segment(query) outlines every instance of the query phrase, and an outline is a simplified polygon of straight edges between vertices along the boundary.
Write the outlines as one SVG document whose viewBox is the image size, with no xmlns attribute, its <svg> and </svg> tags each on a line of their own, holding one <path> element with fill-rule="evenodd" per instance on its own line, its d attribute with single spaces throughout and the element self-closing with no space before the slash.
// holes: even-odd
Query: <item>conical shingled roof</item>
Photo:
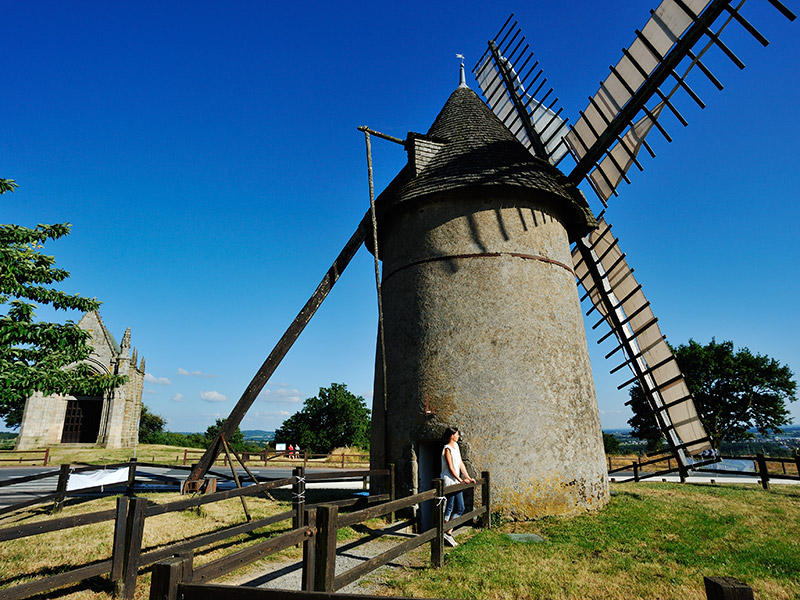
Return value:
<svg viewBox="0 0 800 600">
<path fill-rule="evenodd" d="M 381 194 L 376 202 L 383 216 L 405 202 L 440 192 L 458 189 L 471 189 L 487 187 L 513 189 L 523 188 L 538 193 L 545 192 L 555 209 L 563 214 L 571 241 L 581 237 L 598 226 L 584 197 L 566 178 L 560 171 L 548 163 L 533 156 L 514 136 L 470 88 L 464 86 L 456 89 L 450 96 L 425 137 L 442 143 L 439 150 L 426 166 L 414 177 L 411 166 L 405 166 Z"/>
</svg>

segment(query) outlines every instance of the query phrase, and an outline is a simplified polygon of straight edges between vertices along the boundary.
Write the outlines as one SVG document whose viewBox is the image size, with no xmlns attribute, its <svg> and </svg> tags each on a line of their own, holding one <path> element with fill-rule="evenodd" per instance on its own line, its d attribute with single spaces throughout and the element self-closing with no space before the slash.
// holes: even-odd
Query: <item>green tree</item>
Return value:
<svg viewBox="0 0 800 600">
<path fill-rule="evenodd" d="M 654 452 L 662 450 L 665 444 L 665 441 L 660 429 L 657 425 L 655 417 L 651 412 L 644 393 L 640 385 L 638 383 L 629 388 L 630 405 L 634 415 L 627 421 L 632 429 L 632 435 L 638 439 L 646 442 L 646 452 Z"/>
<path fill-rule="evenodd" d="M 346 384 L 332 383 L 329 388 L 320 387 L 318 395 L 305 400 L 302 410 L 285 420 L 275 433 L 275 442 L 299 443 L 302 448 L 326 453 L 338 447 L 355 446 L 364 450 L 369 449 L 370 412 L 363 397 L 356 396 L 347 390 Z"/>
<path fill-rule="evenodd" d="M 620 443 L 618 438 L 612 434 L 602 432 L 604 449 L 606 455 L 614 455 L 620 453 Z"/>
<path fill-rule="evenodd" d="M 748 430 L 754 428 L 764 436 L 771 431 L 780 432 L 780 427 L 791 423 L 790 415 L 785 403 L 795 401 L 797 384 L 789 367 L 772 358 L 759 354 L 753 354 L 747 347 L 735 351 L 732 341 L 716 342 L 713 338 L 708 344 L 702 345 L 690 339 L 688 344 L 682 345 L 673 350 L 689 390 L 693 395 L 698 414 L 712 440 L 712 445 L 718 449 L 723 441 L 734 441 L 753 438 Z M 641 423 L 640 414 L 628 421 L 634 429 L 634 434 L 641 439 L 647 439 L 645 428 L 636 424 Z M 643 397 L 641 391 L 631 390 L 631 399 L 636 395 Z M 636 401 L 631 405 L 636 411 Z M 651 430 L 654 425 L 650 416 Z"/>
<path fill-rule="evenodd" d="M 247 449 L 243 432 L 242 432 L 238 426 L 229 439 L 226 440 L 231 448 L 237 451 L 242 451 Z M 218 418 L 214 424 L 208 427 L 204 435 L 207 448 L 212 443 L 220 431 L 226 419 Z"/>
<path fill-rule="evenodd" d="M 63 324 L 34 321 L 36 303 L 50 305 L 57 310 L 76 310 L 87 312 L 98 309 L 100 304 L 97 300 L 67 294 L 51 286 L 68 278 L 69 272 L 55 267 L 55 259 L 40 252 L 45 242 L 67 236 L 70 230 L 70 224 L 40 225 L 33 228 L 11 225 L 0 225 L 0 305 L 7 305 L 7 310 L 0 318 L 0 415 L 9 427 L 19 427 L 26 399 L 37 391 L 48 394 L 100 395 L 124 382 L 123 376 L 98 374 L 82 361 L 89 357 L 91 350 L 88 341 L 90 334 L 78 328 L 76 323 L 70 320 Z M 12 180 L 0 179 L 0 194 L 15 190 L 17 184 Z"/>
<path fill-rule="evenodd" d="M 161 438 L 167 421 L 159 415 L 153 413 L 143 404 L 139 423 L 138 442 L 148 444 L 155 444 L 164 443 Z"/>
</svg>

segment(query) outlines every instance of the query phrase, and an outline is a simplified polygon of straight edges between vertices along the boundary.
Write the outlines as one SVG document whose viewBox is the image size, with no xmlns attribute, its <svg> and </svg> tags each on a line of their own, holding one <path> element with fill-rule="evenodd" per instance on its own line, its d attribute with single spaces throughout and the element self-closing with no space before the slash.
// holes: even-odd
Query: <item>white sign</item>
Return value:
<svg viewBox="0 0 800 600">
<path fill-rule="evenodd" d="M 121 483 L 126 483 L 128 480 L 129 467 L 114 469 L 103 469 L 95 471 L 80 473 L 74 473 L 70 474 L 67 484 L 67 491 L 71 491 L 93 487 L 111 485 Z"/>
</svg>

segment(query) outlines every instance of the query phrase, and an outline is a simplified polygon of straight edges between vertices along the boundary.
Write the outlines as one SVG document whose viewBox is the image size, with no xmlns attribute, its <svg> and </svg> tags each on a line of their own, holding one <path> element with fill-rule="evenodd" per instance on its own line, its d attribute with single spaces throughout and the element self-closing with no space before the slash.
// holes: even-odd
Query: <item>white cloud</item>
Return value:
<svg viewBox="0 0 800 600">
<path fill-rule="evenodd" d="M 144 381 L 150 383 L 161 385 L 171 385 L 171 381 L 166 377 L 156 377 L 149 373 L 146 373 L 144 377 Z"/>
<path fill-rule="evenodd" d="M 192 371 L 188 371 L 182 368 L 178 368 L 177 373 L 182 376 L 191 376 L 213 378 L 217 375 L 204 373 L 198 370 Z"/>
<path fill-rule="evenodd" d="M 172 401 L 175 402 L 179 402 L 183 399 L 183 395 L 179 393 L 177 393 L 172 397 Z"/>
<path fill-rule="evenodd" d="M 156 393 L 155 390 L 151 389 L 144 389 L 143 392 L 145 394 L 154 394 Z"/>
<path fill-rule="evenodd" d="M 259 399 L 269 402 L 284 402 L 299 403 L 303 401 L 299 390 L 295 388 L 288 388 L 288 386 L 275 389 L 264 389 L 259 395 Z"/>
<path fill-rule="evenodd" d="M 200 394 L 201 399 L 208 402 L 222 402 L 227 400 L 226 396 L 216 391 L 212 390 L 210 391 L 205 391 Z"/>
<path fill-rule="evenodd" d="M 248 413 L 246 418 L 248 421 L 252 421 L 256 419 L 260 419 L 272 417 L 287 417 L 292 415 L 293 413 L 285 410 L 279 409 L 280 410 L 262 411 L 256 411 L 252 413 Z"/>
</svg>

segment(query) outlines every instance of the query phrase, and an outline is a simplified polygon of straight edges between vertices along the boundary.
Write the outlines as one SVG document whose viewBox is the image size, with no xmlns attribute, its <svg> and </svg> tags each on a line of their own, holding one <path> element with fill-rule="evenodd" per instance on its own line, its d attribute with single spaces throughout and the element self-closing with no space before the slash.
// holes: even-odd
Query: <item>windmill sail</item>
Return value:
<svg viewBox="0 0 800 600">
<path fill-rule="evenodd" d="M 636 162 L 636 158 L 644 143 L 646 137 L 650 132 L 665 106 L 663 102 L 657 105 L 650 114 L 644 115 L 620 140 L 597 165 L 596 169 L 589 174 L 587 178 L 598 196 L 603 199 L 607 199 L 614 193 L 616 188 L 625 177 L 627 170 Z"/>
<path fill-rule="evenodd" d="M 577 244 L 573 252 L 573 260 L 576 274 L 592 302 L 593 307 L 587 315 L 596 310 L 603 318 L 595 324 L 594 328 L 605 322 L 612 329 L 597 342 L 600 343 L 615 333 L 619 343 L 607 358 L 622 350 L 626 358 L 612 373 L 627 365 L 635 377 L 620 385 L 619 390 L 638 381 L 654 416 L 671 449 L 675 450 L 685 466 L 689 462 L 685 457 L 695 455 L 710 447 L 709 439 L 699 418 L 691 395 L 681 373 L 674 356 L 661 332 L 651 307 L 618 245 L 618 241 L 611 233 L 611 227 L 601 217 L 598 229 Z"/>
<path fill-rule="evenodd" d="M 542 76 L 544 70 L 540 69 L 531 80 L 527 81 L 539 65 L 537 60 L 525 71 L 533 56 L 527 44 L 522 48 L 525 38 L 516 41 L 521 32 L 516 23 L 506 30 L 512 15 L 495 38 L 499 38 L 505 30 L 505 35 L 498 41 L 491 41 L 487 52 L 473 69 L 479 86 L 493 112 L 533 155 L 556 164 L 566 155 L 568 149 L 564 139 L 569 130 L 566 119 L 561 118 L 562 109 L 556 107 L 559 98 L 550 99 L 553 89 L 545 90 L 547 78 Z M 515 70 L 512 60 L 521 64 L 519 71 Z"/>
<path fill-rule="evenodd" d="M 720 35 L 731 22 L 738 22 L 765 47 L 769 42 L 740 14 L 746 0 L 740 0 L 735 8 L 729 0 L 663 0 L 630 46 L 623 51 L 623 56 L 610 73 L 579 118 L 572 126 L 565 139 L 577 164 L 568 177 L 576 184 L 585 176 L 605 206 L 628 170 L 634 163 L 641 169 L 635 155 L 642 145 L 654 156 L 644 137 L 655 127 L 670 142 L 670 136 L 658 120 L 665 106 L 684 127 L 688 123 L 673 104 L 672 98 L 680 89 L 703 109 L 704 104 L 685 81 L 696 66 L 720 91 L 723 87 L 701 60 L 709 49 L 716 46 L 741 69 L 745 66 L 722 41 Z M 791 21 L 796 16 L 777 0 L 768 1 Z M 688 64 L 679 75 L 677 69 L 687 58 Z M 632 145 L 629 138 L 632 133 L 638 145 Z M 672 87 L 661 89 L 668 81 L 673 81 Z"/>
<path fill-rule="evenodd" d="M 490 106 L 495 114 L 514 133 L 518 140 L 536 156 L 534 142 L 528 134 L 527 128 L 518 125 L 519 120 L 517 116 L 515 104 L 510 93 L 506 89 L 499 65 L 504 63 L 512 76 L 512 83 L 523 104 L 527 109 L 532 126 L 544 149 L 544 158 L 555 164 L 567 153 L 567 147 L 563 140 L 568 131 L 566 122 L 551 108 L 536 100 L 528 93 L 508 60 L 501 56 L 500 61 L 495 62 L 492 57 L 487 57 L 478 71 L 477 79 L 479 86 L 487 98 L 491 98 Z"/>
<path fill-rule="evenodd" d="M 659 121 L 666 109 L 684 126 L 688 125 L 671 100 L 680 89 L 703 109 L 704 105 L 685 80 L 696 66 L 720 91 L 723 87 L 701 60 L 708 50 L 716 46 L 740 68 L 745 66 L 721 40 L 719 35 L 734 20 L 765 46 L 769 43 L 739 12 L 747 1 L 743 0 L 733 7 L 730 0 L 663 0 L 623 55 L 575 123 L 565 135 L 566 120 L 544 103 L 553 90 L 540 94 L 547 80 L 543 78 L 533 90 L 543 70 L 527 81 L 538 66 L 538 60 L 525 72 L 532 55 L 525 39 L 511 15 L 473 70 L 492 110 L 533 154 L 558 165 L 568 150 L 576 164 L 567 178 L 576 185 L 585 178 L 605 206 L 632 165 L 642 170 L 638 157 L 642 147 L 655 157 L 646 137 L 655 128 L 670 142 L 670 136 Z M 656 319 L 607 224 L 601 220 L 600 229 L 576 243 L 573 255 L 576 272 L 593 303 L 592 312 L 596 310 L 602 317 L 595 327 L 605 322 L 612 328 L 600 341 L 614 334 L 620 343 L 608 357 L 621 350 L 626 360 L 611 373 L 628 364 L 635 377 L 621 385 L 620 389 L 638 380 L 661 430 L 684 467 L 689 465 L 689 457 L 711 446 L 674 357 L 659 329 Z M 767 1 L 791 21 L 796 17 L 778 0 Z M 517 72 L 512 65 L 512 61 L 522 62 Z"/>
</svg>

